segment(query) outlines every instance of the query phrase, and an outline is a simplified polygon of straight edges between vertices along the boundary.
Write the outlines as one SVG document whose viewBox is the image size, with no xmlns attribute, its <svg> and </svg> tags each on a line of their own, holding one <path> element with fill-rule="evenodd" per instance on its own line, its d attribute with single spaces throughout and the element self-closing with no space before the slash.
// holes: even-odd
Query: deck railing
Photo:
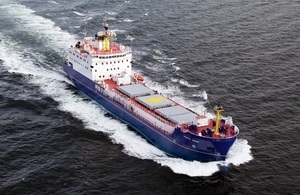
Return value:
<svg viewBox="0 0 300 195">
<path fill-rule="evenodd" d="M 131 98 L 130 98 L 117 90 L 118 89 L 108 89 L 110 90 L 114 93 L 123 98 L 123 102 L 122 102 L 120 98 L 118 99 L 114 99 L 117 101 L 122 105 L 129 110 L 131 105 L 133 105 L 158 120 L 165 125 L 167 125 L 175 128 L 176 126 L 175 124 L 157 115 L 152 111 L 140 104 Z M 141 118 L 154 126 L 164 132 L 168 134 L 170 134 L 170 132 L 166 131 L 160 126 L 159 126 L 155 123 L 154 123 L 136 112 L 133 111 L 133 113 L 140 118 Z M 125 101 L 127 102 L 127 106 L 124 102 Z M 111 98 L 113 98 L 112 96 Z"/>
</svg>

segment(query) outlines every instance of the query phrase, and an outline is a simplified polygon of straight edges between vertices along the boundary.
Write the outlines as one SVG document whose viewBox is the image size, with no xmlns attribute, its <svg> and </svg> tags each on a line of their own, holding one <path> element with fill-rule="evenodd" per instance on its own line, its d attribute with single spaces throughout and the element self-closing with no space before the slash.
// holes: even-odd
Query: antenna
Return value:
<svg viewBox="0 0 300 195">
<path fill-rule="evenodd" d="M 108 28 L 108 22 L 107 24 L 106 19 L 104 19 L 102 25 L 105 29 L 107 32 Z"/>
</svg>

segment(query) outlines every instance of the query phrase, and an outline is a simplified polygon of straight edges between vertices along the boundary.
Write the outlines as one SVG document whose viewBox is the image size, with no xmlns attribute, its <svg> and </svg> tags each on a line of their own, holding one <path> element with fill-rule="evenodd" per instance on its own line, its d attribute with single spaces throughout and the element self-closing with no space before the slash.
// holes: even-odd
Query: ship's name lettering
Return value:
<svg viewBox="0 0 300 195">
<path fill-rule="evenodd" d="M 185 136 L 183 137 L 194 142 L 199 143 L 199 141 L 197 140 L 192 139 L 189 137 Z"/>
</svg>

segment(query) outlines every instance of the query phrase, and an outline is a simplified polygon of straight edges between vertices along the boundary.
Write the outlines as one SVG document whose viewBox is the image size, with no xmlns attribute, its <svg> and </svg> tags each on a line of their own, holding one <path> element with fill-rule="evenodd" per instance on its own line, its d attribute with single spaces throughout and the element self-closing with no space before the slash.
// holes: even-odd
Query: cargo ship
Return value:
<svg viewBox="0 0 300 195">
<path fill-rule="evenodd" d="M 192 161 L 221 161 L 225 160 L 229 150 L 234 143 L 239 133 L 239 129 L 230 121 L 222 117 L 223 107 L 217 104 L 214 109 L 215 113 L 214 117 L 207 117 L 206 114 L 200 114 L 174 101 L 170 98 L 147 86 L 143 77 L 140 73 L 132 71 L 132 52 L 130 47 L 120 44 L 115 41 L 116 31 L 109 30 L 107 23 L 101 25 L 105 28 L 98 32 L 92 37 L 84 37 L 82 41 L 78 41 L 76 44 L 69 47 L 66 61 L 63 64 L 63 68 L 66 74 L 77 88 L 98 103 L 110 113 L 120 120 L 126 123 L 136 130 L 150 142 L 159 149 L 168 155 L 174 157 Z"/>
</svg>

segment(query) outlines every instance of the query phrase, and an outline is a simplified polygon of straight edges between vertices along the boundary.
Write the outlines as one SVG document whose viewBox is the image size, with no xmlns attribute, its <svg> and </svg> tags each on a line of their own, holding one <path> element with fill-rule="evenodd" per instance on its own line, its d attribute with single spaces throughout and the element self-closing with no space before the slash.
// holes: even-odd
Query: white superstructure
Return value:
<svg viewBox="0 0 300 195">
<path fill-rule="evenodd" d="M 102 81 L 106 79 L 112 79 L 121 84 L 130 84 L 130 77 L 132 73 L 132 68 L 131 64 L 132 56 L 131 48 L 122 45 L 111 41 L 112 38 L 116 36 L 115 32 L 106 30 L 97 33 L 94 38 L 90 37 L 85 37 L 82 42 L 76 42 L 78 43 L 74 46 L 69 47 L 68 59 L 68 64 L 72 66 L 74 70 L 79 72 L 88 78 L 95 81 Z"/>
</svg>

